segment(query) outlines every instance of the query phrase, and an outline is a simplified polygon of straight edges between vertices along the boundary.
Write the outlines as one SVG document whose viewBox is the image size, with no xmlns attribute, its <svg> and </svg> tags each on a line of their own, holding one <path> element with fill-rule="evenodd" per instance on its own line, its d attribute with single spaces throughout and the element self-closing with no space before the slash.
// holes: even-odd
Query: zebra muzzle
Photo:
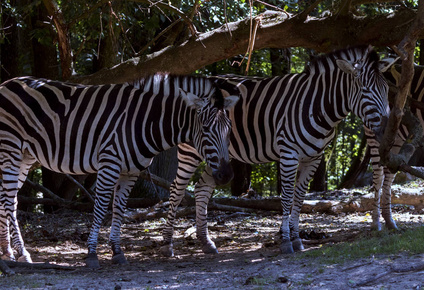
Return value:
<svg viewBox="0 0 424 290">
<path fill-rule="evenodd" d="M 228 162 L 223 159 L 221 159 L 219 168 L 213 171 L 212 175 L 217 185 L 224 185 L 228 183 L 232 180 L 234 175 L 230 162 Z"/>
</svg>

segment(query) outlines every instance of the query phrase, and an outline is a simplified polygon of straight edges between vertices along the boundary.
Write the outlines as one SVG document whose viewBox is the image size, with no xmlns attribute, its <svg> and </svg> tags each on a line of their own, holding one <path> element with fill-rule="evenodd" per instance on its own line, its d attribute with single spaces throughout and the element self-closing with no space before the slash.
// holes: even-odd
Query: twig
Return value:
<svg viewBox="0 0 424 290">
<path fill-rule="evenodd" d="M 319 4 L 319 3 L 323 1 L 324 0 L 316 0 L 314 3 L 309 5 L 308 8 L 301 12 L 297 17 L 302 20 L 304 20 L 308 17 L 309 13 L 311 13 Z"/>
<path fill-rule="evenodd" d="M 142 55 L 143 52 L 145 51 L 154 43 L 161 37 L 178 23 L 183 20 L 180 18 L 172 23 L 164 29 L 154 38 L 148 43 L 135 55 L 136 57 Z"/>
<path fill-rule="evenodd" d="M 170 4 L 166 4 L 160 1 L 154 2 L 153 2 L 149 0 L 133 0 L 136 2 L 147 3 L 151 5 L 151 7 L 158 6 L 156 7 L 164 8 L 168 10 L 172 11 L 179 15 L 186 23 L 193 37 L 197 36 L 197 31 L 190 18 L 183 12 L 169 3 Z"/>
</svg>

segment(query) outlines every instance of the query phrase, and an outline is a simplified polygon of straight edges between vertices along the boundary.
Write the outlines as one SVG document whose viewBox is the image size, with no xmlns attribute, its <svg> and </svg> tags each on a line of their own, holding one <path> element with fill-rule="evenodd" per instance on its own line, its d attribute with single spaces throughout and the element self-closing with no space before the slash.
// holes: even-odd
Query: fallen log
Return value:
<svg viewBox="0 0 424 290">
<path fill-rule="evenodd" d="M 305 200 L 301 210 L 302 213 L 323 213 L 335 215 L 338 214 L 343 213 L 364 212 L 373 210 L 374 206 L 374 197 L 370 194 L 359 197 L 353 197 L 346 200 Z M 259 199 L 225 198 L 217 198 L 213 199 L 214 203 L 230 206 L 260 210 L 275 211 L 281 211 L 280 197 L 272 197 L 270 198 Z M 392 204 L 400 204 L 413 206 L 419 210 L 424 208 L 424 190 L 420 189 L 402 188 L 402 190 L 394 188 L 392 191 Z"/>
<path fill-rule="evenodd" d="M 321 199 L 305 200 L 301 210 L 302 213 L 324 213 L 336 215 L 342 213 L 364 212 L 373 210 L 374 206 L 373 195 L 369 194 L 341 200 L 331 200 Z M 234 212 L 253 212 L 257 210 L 281 212 L 281 205 L 279 197 L 262 198 L 258 199 L 236 198 L 231 197 L 229 198 L 212 198 L 208 207 L 209 210 L 220 210 Z M 424 190 L 419 188 L 403 188 L 392 187 L 392 204 L 398 204 L 414 206 L 418 210 L 424 209 Z M 72 209 L 88 212 L 92 212 L 93 204 L 67 201 L 63 203 L 53 199 L 47 198 L 40 198 L 18 196 L 19 204 L 39 204 L 60 206 Z M 129 198 L 127 208 L 145 208 L 153 206 L 159 202 L 159 200 L 144 198 Z M 186 194 L 184 201 L 186 205 L 191 206 L 195 204 L 194 199 L 191 195 Z M 146 215 L 144 218 L 150 219 L 156 217 L 166 217 L 167 205 L 163 213 Z"/>
</svg>

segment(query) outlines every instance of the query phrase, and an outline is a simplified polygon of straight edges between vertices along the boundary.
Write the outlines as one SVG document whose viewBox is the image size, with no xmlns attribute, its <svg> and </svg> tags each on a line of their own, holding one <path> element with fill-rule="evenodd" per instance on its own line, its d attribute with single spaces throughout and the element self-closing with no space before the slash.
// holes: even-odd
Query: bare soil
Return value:
<svg viewBox="0 0 424 290">
<path fill-rule="evenodd" d="M 406 265 L 415 265 L 424 262 L 424 253 L 412 256 L 405 253 L 401 253 L 356 260 L 347 260 L 338 264 L 323 264 L 317 259 L 307 258 L 298 253 L 286 257 L 279 253 L 279 243 L 278 232 L 281 218 L 279 214 L 262 213 L 257 215 L 238 213 L 210 212 L 210 233 L 217 245 L 220 253 L 216 255 L 205 255 L 201 251 L 194 232 L 194 216 L 178 219 L 175 242 L 175 257 L 167 258 L 160 256 L 158 251 L 165 219 L 139 222 L 127 217 L 122 230 L 122 244 L 129 264 L 124 266 L 112 265 L 111 254 L 107 243 L 109 226 L 102 227 L 98 250 L 101 266 L 99 270 L 90 270 L 84 267 L 84 259 L 86 255 L 86 243 L 91 223 L 91 215 L 67 211 L 63 211 L 52 214 L 31 214 L 19 212 L 20 221 L 27 247 L 36 263 L 45 262 L 73 267 L 66 270 L 17 267 L 13 269 L 17 275 L 0 277 L 0 289 L 21 289 L 25 288 L 52 289 L 288 289 L 345 289 L 369 278 L 380 278 L 358 288 L 365 289 L 424 289 L 424 270 L 388 274 L 390 269 Z M 371 217 L 369 213 L 333 216 L 320 214 L 301 215 L 301 227 L 305 229 L 304 238 L 306 251 L 323 246 L 328 246 L 338 242 L 348 242 L 364 237 L 370 230 Z M 394 209 L 394 216 L 400 228 L 423 226 L 423 213 L 407 207 L 401 206 Z"/>
</svg>

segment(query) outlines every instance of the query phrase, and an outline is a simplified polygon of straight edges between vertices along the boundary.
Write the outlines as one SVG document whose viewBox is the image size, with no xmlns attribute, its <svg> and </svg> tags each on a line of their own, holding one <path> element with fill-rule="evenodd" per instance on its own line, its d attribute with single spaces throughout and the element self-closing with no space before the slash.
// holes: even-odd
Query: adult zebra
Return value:
<svg viewBox="0 0 424 290">
<path fill-rule="evenodd" d="M 371 162 L 373 170 L 373 183 L 372 190 L 374 193 L 374 201 L 375 205 L 372 215 L 374 228 L 381 231 L 380 212 L 381 209 L 381 215 L 384 219 L 386 228 L 396 230 L 398 229 L 397 225 L 392 216 L 391 207 L 391 186 L 396 175 L 396 173 L 392 173 L 388 168 L 380 166 L 379 143 L 374 137 L 374 134 L 369 129 L 365 128 L 365 133 L 367 138 L 367 142 L 370 148 L 371 158 Z M 424 66 L 414 65 L 414 71 L 415 71 L 410 90 L 411 99 L 420 102 L 424 102 Z M 398 153 L 408 136 L 408 132 L 406 126 L 401 126 L 398 131 L 398 135 L 392 148 L 392 153 Z M 384 73 L 385 77 L 394 84 L 398 86 L 400 79 L 400 66 L 395 65 L 391 67 L 391 69 Z M 423 111 L 422 110 L 411 107 L 411 112 L 415 114 L 419 120 L 423 129 L 424 127 Z"/>
<path fill-rule="evenodd" d="M 133 83 L 92 86 L 80 85 L 29 77 L 14 78 L 0 85 L 0 167 L 3 177 L 0 199 L 0 241 L 4 257 L 13 258 L 13 252 L 10 246 L 10 234 L 18 255 L 18 260 L 31 261 L 30 255 L 24 246 L 16 218 L 17 192 L 26 178 L 31 165 L 37 162 L 53 171 L 74 174 L 97 173 L 96 194 L 93 225 L 88 240 L 88 257 L 85 264 L 90 267 L 100 267 L 96 251 L 99 230 L 112 194 L 114 194 L 113 215 L 110 237 L 114 263 L 127 263 L 120 245 L 120 228 L 127 199 L 140 171 L 148 167 L 156 154 L 180 143 L 191 141 L 213 170 L 214 181 L 221 184 L 226 183 L 232 178 L 232 171 L 229 165 L 228 146 L 231 123 L 225 110 L 232 108 L 239 96 L 231 96 L 224 99 L 221 91 L 213 81 L 205 78 L 184 76 L 176 77 L 158 74 Z"/>
<path fill-rule="evenodd" d="M 303 73 L 271 78 L 251 78 L 230 76 L 225 78 L 227 85 L 238 86 L 241 93 L 241 99 L 229 115 L 233 123 L 229 152 L 231 157 L 246 163 L 261 163 L 273 161 L 279 161 L 282 194 L 281 198 L 283 214 L 281 228 L 282 238 L 281 251 L 286 254 L 303 248 L 299 235 L 299 212 L 310 180 L 317 168 L 324 149 L 334 137 L 334 128 L 351 111 L 361 118 L 365 125 L 377 133 L 382 129 L 382 119 L 388 116 L 388 105 L 387 98 L 388 86 L 380 71 L 378 54 L 370 47 L 360 46 L 337 51 L 315 59 Z M 171 186 L 170 205 L 166 227 L 163 232 L 164 244 L 161 248 L 162 255 L 173 256 L 172 240 L 176 209 L 180 202 L 190 178 L 202 159 L 193 147 L 188 144 L 183 144 L 178 147 L 179 166 L 176 178 Z M 202 244 L 202 250 L 206 253 L 217 253 L 215 245 L 208 236 L 206 216 L 208 203 L 215 185 L 210 168 L 206 168 L 195 188 L 197 236 Z M 293 198 L 296 200 L 290 217 Z"/>
</svg>

